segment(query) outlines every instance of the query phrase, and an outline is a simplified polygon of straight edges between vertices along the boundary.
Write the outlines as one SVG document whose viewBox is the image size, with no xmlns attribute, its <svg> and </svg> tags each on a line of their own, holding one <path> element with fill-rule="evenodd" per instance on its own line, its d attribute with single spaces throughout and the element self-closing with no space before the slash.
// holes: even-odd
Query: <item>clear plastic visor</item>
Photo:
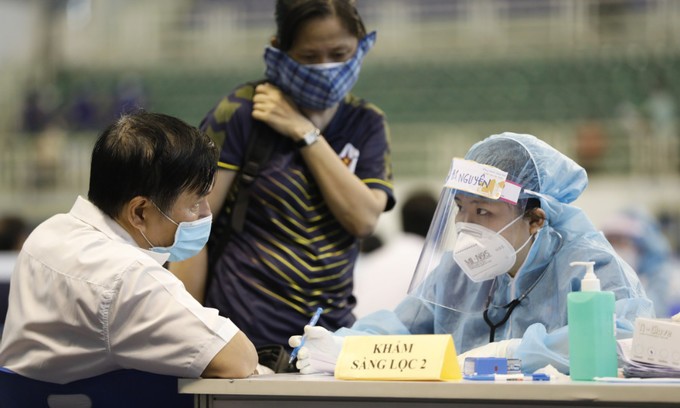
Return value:
<svg viewBox="0 0 680 408">
<path fill-rule="evenodd" d="M 527 221 L 523 217 L 526 201 L 520 198 L 521 186 L 509 200 L 502 199 L 497 193 L 495 198 L 481 195 L 458 189 L 456 184 L 451 182 L 451 173 L 447 182 L 441 192 L 438 205 L 427 235 L 408 293 L 413 296 L 438 306 L 461 312 L 470 313 L 479 312 L 491 307 L 502 307 L 506 305 L 494 305 L 492 294 L 496 279 L 476 281 L 466 274 L 454 258 L 454 250 L 460 233 L 468 234 L 468 239 L 476 240 L 475 234 L 487 236 L 499 235 L 502 239 L 486 240 L 480 238 L 479 243 L 501 242 L 506 249 L 501 253 L 515 257 L 514 253 L 526 243 L 529 237 Z M 507 261 L 512 264 L 509 268 L 516 268 L 516 261 Z"/>
</svg>

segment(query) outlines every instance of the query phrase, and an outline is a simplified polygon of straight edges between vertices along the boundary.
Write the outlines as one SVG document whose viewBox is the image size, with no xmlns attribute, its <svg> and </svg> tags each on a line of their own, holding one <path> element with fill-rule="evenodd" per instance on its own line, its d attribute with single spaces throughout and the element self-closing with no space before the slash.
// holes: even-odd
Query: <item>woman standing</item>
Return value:
<svg viewBox="0 0 680 408">
<path fill-rule="evenodd" d="M 352 0 L 278 0 L 276 7 L 277 32 L 265 50 L 266 83 L 240 85 L 208 113 L 201 126 L 221 148 L 215 185 L 208 199 L 219 224 L 219 217 L 229 217 L 232 207 L 229 199 L 235 193 L 230 188 L 243 164 L 253 126 L 263 122 L 275 135 L 271 154 L 252 186 L 242 232 L 232 232 L 223 246 L 216 248 L 217 237 L 213 236 L 207 250 L 191 260 L 171 267 L 195 296 L 234 321 L 256 345 L 287 344 L 287 339 L 303 327 L 318 307 L 325 309 L 319 322 L 327 327 L 337 328 L 353 324 L 353 268 L 358 252 L 358 239 L 372 233 L 382 212 L 394 206 L 387 126 L 384 114 L 376 107 L 349 93 L 357 79 L 362 61 L 376 40 L 375 32 L 368 34 Z"/>
</svg>

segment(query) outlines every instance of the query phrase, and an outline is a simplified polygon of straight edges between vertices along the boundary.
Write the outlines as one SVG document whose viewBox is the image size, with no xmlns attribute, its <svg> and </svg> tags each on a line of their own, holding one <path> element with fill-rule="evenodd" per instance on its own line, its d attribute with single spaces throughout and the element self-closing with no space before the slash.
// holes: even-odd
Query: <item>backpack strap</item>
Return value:
<svg viewBox="0 0 680 408">
<path fill-rule="evenodd" d="M 258 175 L 268 160 L 272 152 L 275 143 L 271 138 L 273 131 L 261 121 L 254 121 L 243 166 L 240 170 L 237 177 L 238 184 L 234 203 L 231 209 L 230 224 L 230 228 L 232 232 L 242 232 L 250 196 L 250 191 Z"/>
<path fill-rule="evenodd" d="M 236 175 L 217 217 L 213 222 L 208 247 L 208 277 L 207 284 L 209 285 L 212 278 L 214 267 L 231 235 L 243 231 L 251 190 L 259 174 L 269 159 L 277 142 L 282 138 L 276 132 L 263 122 L 254 119 L 245 152 L 243 163 Z M 265 81 L 251 82 L 253 87 Z"/>
</svg>

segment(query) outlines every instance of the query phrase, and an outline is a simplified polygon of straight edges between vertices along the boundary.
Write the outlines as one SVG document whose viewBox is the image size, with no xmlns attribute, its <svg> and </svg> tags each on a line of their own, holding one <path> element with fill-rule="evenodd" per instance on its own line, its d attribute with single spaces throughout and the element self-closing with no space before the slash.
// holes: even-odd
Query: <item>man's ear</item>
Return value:
<svg viewBox="0 0 680 408">
<path fill-rule="evenodd" d="M 122 216 L 129 224 L 138 229 L 144 228 L 147 213 L 150 209 L 151 202 L 148 198 L 141 196 L 137 196 L 133 198 L 124 206 Z"/>
<path fill-rule="evenodd" d="M 275 35 L 271 37 L 270 41 L 270 45 L 275 48 L 279 49 L 279 42 L 276 36 Z"/>
<path fill-rule="evenodd" d="M 540 208 L 534 208 L 529 212 L 530 224 L 530 234 L 534 234 L 540 230 L 544 226 L 546 215 L 544 210 Z"/>
</svg>

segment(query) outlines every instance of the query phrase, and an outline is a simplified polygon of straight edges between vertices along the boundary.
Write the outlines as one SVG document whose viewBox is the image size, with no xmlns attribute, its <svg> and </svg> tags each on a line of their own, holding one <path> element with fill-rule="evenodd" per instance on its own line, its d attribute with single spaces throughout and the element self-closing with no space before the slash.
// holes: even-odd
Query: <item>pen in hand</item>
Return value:
<svg viewBox="0 0 680 408">
<path fill-rule="evenodd" d="M 300 349 L 304 344 L 306 339 L 306 334 L 304 334 L 301 339 L 300 344 L 294 348 L 290 355 L 289 364 L 296 358 L 298 353 Z M 314 314 L 307 325 L 311 326 L 315 326 L 317 323 L 322 312 L 323 312 L 323 308 L 319 307 Z"/>
</svg>

